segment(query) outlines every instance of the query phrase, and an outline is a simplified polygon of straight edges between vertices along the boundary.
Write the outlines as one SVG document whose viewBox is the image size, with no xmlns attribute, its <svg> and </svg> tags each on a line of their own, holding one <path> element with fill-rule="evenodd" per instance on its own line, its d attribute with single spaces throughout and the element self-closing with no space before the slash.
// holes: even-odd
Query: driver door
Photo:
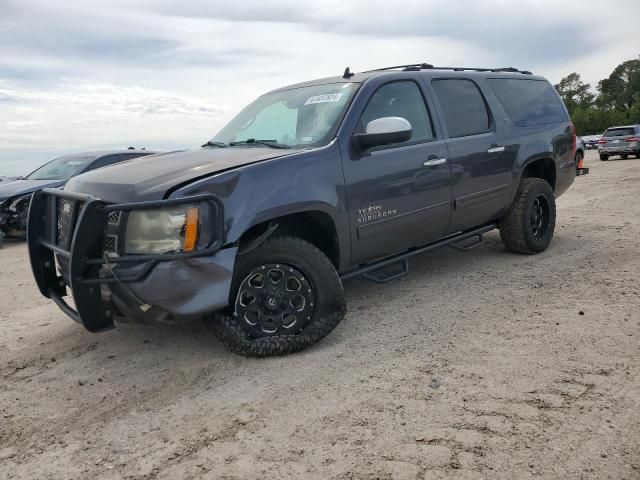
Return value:
<svg viewBox="0 0 640 480">
<path fill-rule="evenodd" d="M 373 148 L 365 153 L 354 151 L 353 145 L 344 166 L 351 230 L 353 263 L 362 263 L 429 243 L 444 236 L 449 224 L 452 206 L 451 174 L 447 146 L 436 134 L 429 110 L 421 89 L 415 81 L 410 79 L 386 83 L 380 86 L 372 93 L 361 114 L 354 133 L 363 133 L 369 121 L 384 117 L 401 117 L 409 121 L 412 127 L 412 137 L 406 142 Z"/>
</svg>

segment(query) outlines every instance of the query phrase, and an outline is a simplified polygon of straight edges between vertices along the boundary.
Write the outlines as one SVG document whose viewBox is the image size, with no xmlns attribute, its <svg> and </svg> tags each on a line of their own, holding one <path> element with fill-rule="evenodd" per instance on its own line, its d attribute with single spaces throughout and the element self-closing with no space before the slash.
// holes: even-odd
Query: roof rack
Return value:
<svg viewBox="0 0 640 480">
<path fill-rule="evenodd" d="M 467 71 L 490 72 L 498 73 L 502 72 L 513 73 L 520 73 L 526 75 L 532 75 L 532 72 L 519 70 L 513 67 L 493 68 L 458 67 L 448 67 L 436 66 L 426 63 L 419 63 L 417 64 L 411 64 L 385 67 L 366 71 L 362 73 L 370 73 L 378 71 L 383 71 L 399 69 L 403 71 L 437 70 Z"/>
</svg>

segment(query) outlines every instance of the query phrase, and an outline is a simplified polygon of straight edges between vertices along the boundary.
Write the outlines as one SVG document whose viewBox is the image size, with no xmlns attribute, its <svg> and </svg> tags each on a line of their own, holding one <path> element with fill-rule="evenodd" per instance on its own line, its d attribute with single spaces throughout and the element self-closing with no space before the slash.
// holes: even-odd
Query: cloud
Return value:
<svg viewBox="0 0 640 480">
<path fill-rule="evenodd" d="M 442 0 L 320 0 L 302 3 L 297 0 L 229 0 L 176 2 L 172 0 L 57 0 L 3 0 L 0 29 L 0 119 L 11 119 L 0 130 L 0 174 L 23 174 L 35 164 L 64 153 L 105 146 L 144 145 L 150 148 L 194 147 L 209 138 L 245 104 L 265 91 L 292 83 L 341 73 L 348 64 L 356 71 L 388 65 L 426 61 L 439 65 L 512 66 L 529 69 L 554 81 L 574 70 L 582 73 L 585 80 L 596 83 L 621 61 L 637 57 L 640 39 L 634 15 L 616 15 L 614 25 L 607 25 L 600 2 L 590 0 L 579 2 L 482 0 L 453 2 Z M 635 0 L 618 0 L 615 11 L 635 11 Z"/>
</svg>

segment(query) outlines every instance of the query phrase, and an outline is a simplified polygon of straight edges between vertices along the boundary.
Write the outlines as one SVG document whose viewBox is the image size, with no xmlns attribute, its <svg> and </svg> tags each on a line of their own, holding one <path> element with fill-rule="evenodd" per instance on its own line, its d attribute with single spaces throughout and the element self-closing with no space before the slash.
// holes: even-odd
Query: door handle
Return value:
<svg viewBox="0 0 640 480">
<path fill-rule="evenodd" d="M 487 151 L 487 153 L 491 154 L 494 153 L 500 153 L 505 151 L 505 147 L 504 146 L 492 145 Z"/>
<path fill-rule="evenodd" d="M 432 159 L 424 161 L 422 165 L 425 167 L 431 167 L 439 165 L 441 165 L 447 162 L 447 158 L 434 158 L 436 159 Z"/>
</svg>

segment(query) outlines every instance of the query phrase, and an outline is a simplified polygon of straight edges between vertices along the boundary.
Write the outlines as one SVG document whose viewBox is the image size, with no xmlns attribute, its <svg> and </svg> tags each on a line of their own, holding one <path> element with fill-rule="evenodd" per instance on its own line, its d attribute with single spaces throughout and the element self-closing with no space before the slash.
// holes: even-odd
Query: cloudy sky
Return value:
<svg viewBox="0 0 640 480">
<path fill-rule="evenodd" d="M 136 146 L 158 149 L 194 148 L 209 138 L 245 104 L 267 90 L 287 84 L 341 73 L 348 64 L 356 71 L 388 65 L 426 61 L 438 65 L 491 66 L 513 66 L 534 71 L 554 81 L 575 70 L 593 84 L 607 76 L 618 63 L 640 55 L 640 7 L 638 0 L 584 1 L 532 0 L 360 0 L 269 0 L 101 0 L 0 0 L 0 175 L 25 174 L 43 162 L 61 154 L 100 148 Z"/>
</svg>

